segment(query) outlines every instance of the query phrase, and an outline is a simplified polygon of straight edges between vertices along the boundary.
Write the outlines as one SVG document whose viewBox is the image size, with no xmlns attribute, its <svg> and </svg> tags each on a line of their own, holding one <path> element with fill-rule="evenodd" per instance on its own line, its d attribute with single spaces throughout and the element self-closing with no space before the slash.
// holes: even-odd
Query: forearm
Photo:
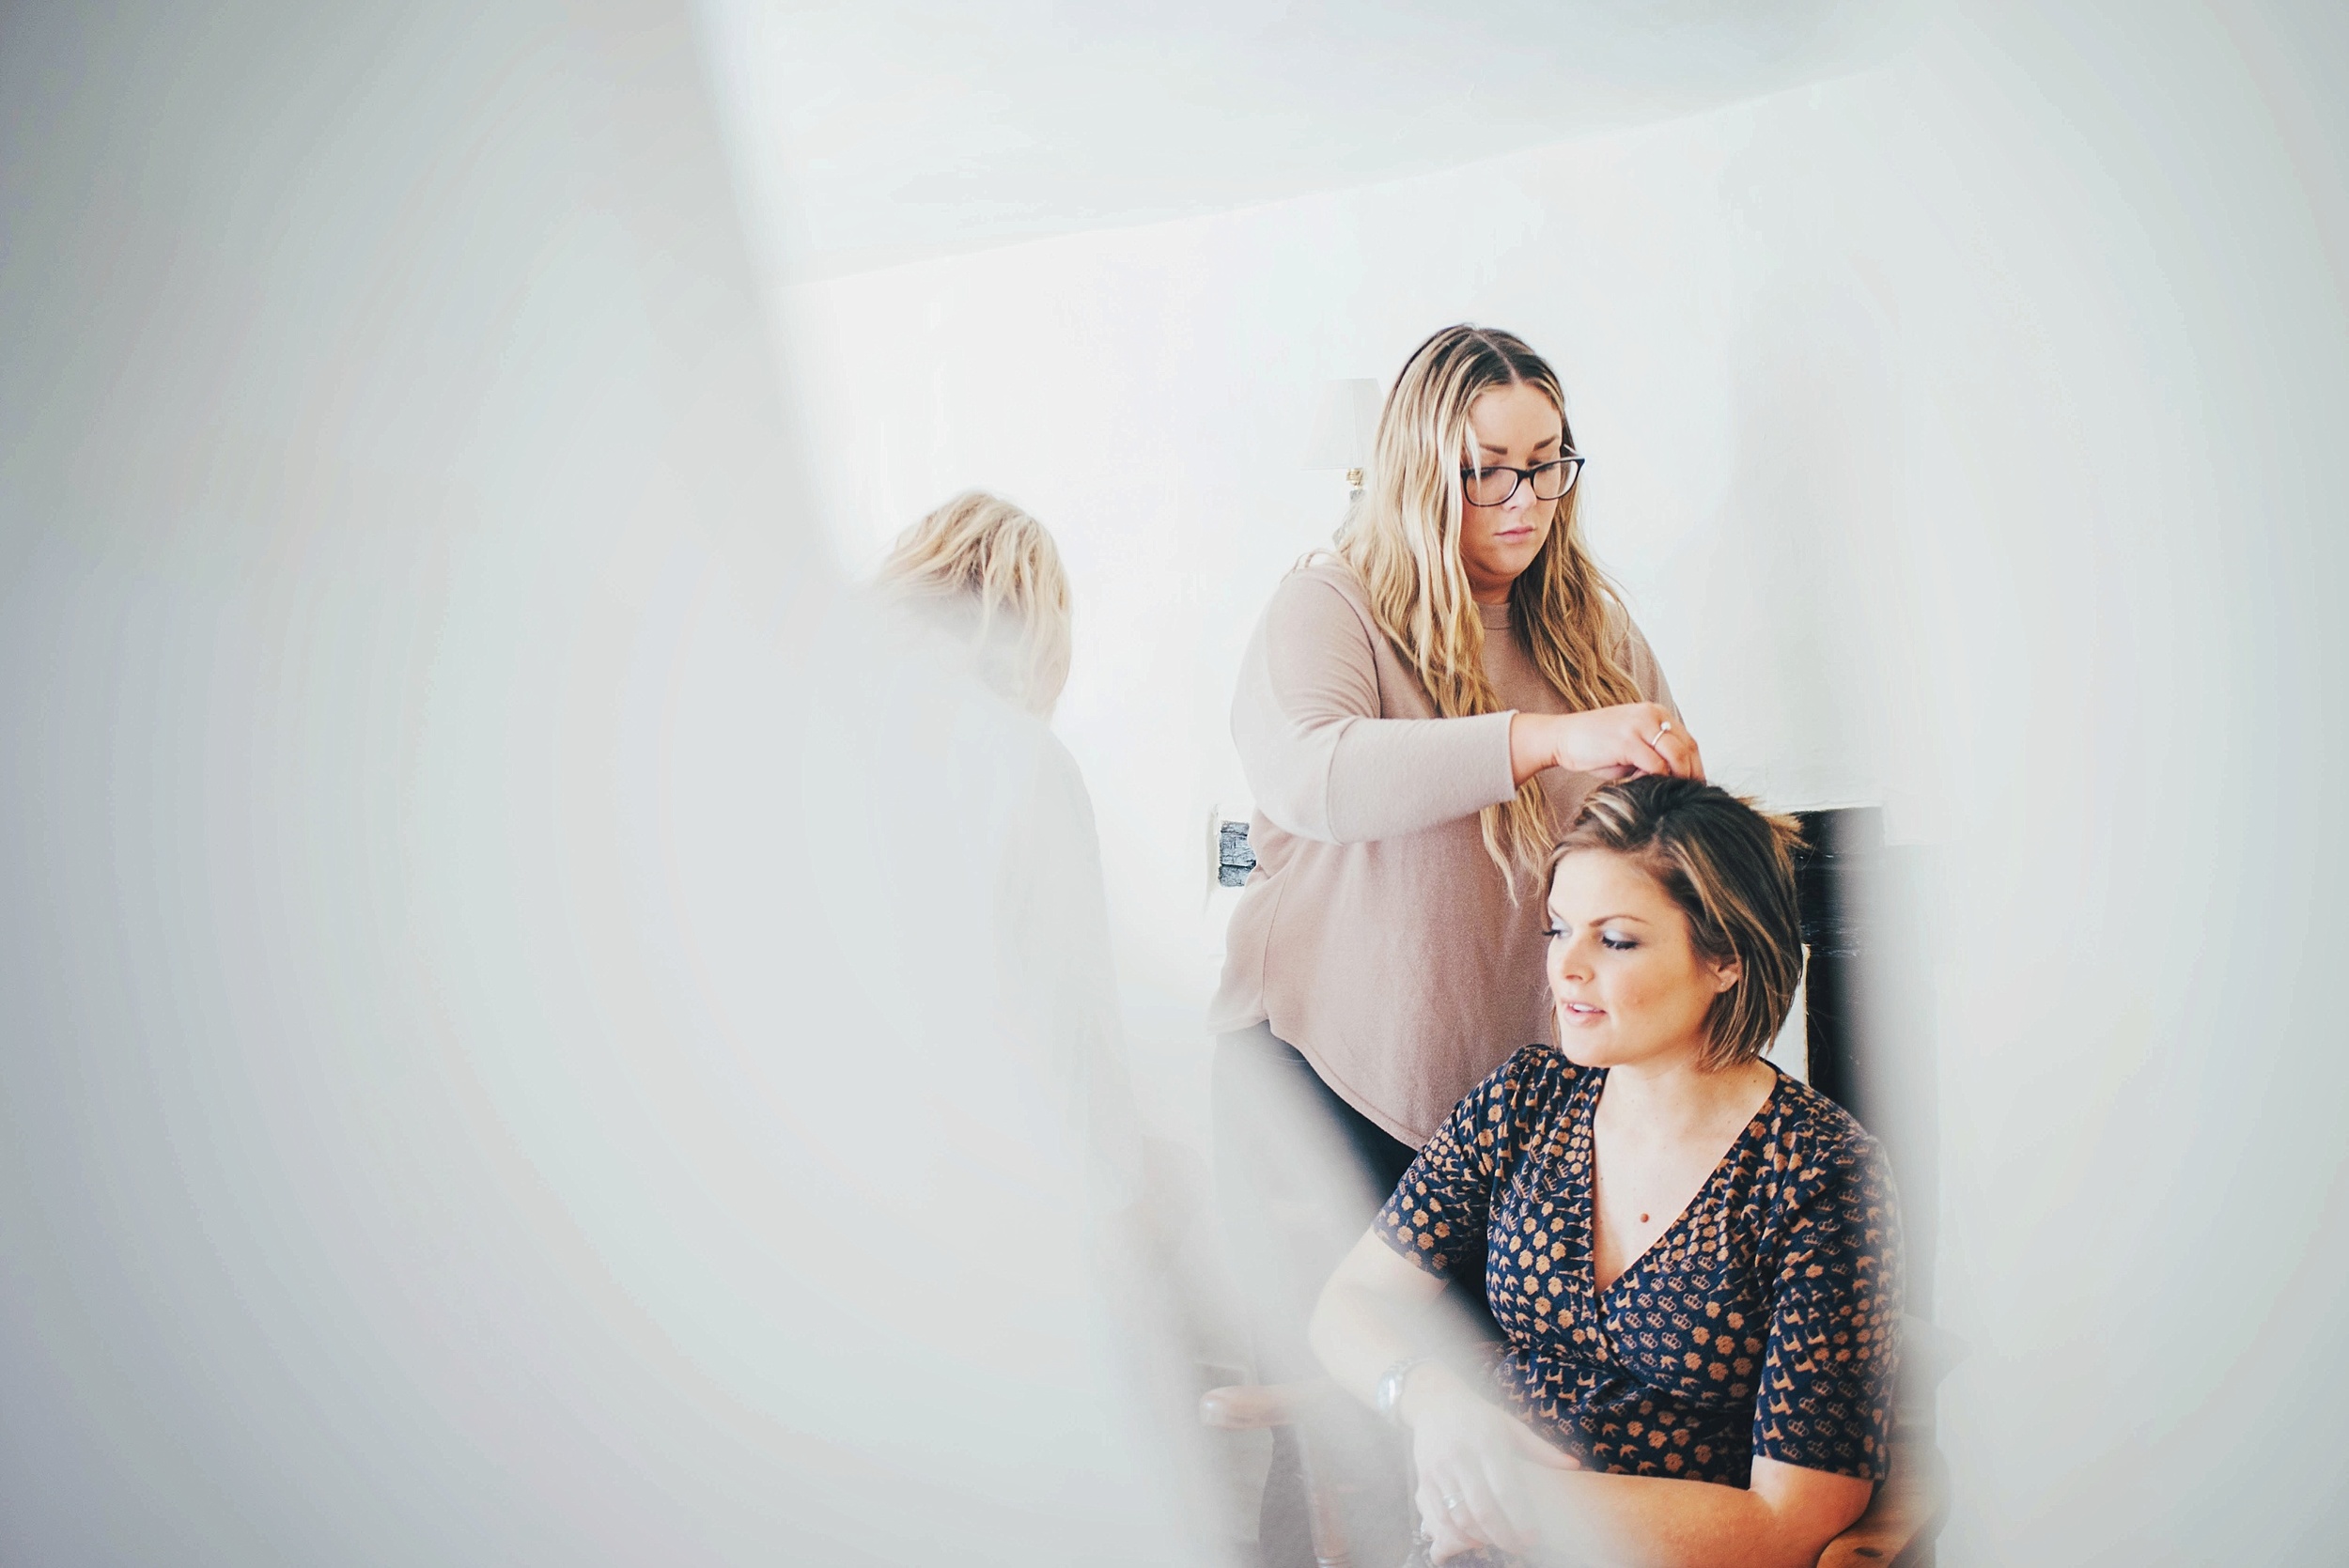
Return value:
<svg viewBox="0 0 2349 1568">
<path fill-rule="evenodd" d="M 1338 843 L 1362 843 L 1405 835 L 1470 817 L 1486 806 L 1508 800 L 1517 788 L 1508 739 L 1511 716 L 1504 713 L 1455 719 L 1407 720 L 1354 719 L 1331 747 L 1324 786 L 1329 837 Z"/>
<path fill-rule="evenodd" d="M 1520 785 L 1539 772 L 1557 764 L 1557 741 L 1553 726 L 1546 722 L 1549 716 L 1513 711 L 1509 732 L 1509 760 L 1514 782 Z"/>
<path fill-rule="evenodd" d="M 1333 1380 L 1347 1393 L 1367 1405 L 1375 1404 L 1379 1379 L 1400 1359 L 1430 1354 L 1438 1338 L 1428 1310 L 1444 1296 L 1445 1282 L 1399 1254 L 1374 1229 L 1361 1236 L 1324 1287 L 1308 1327 L 1308 1343 Z M 1423 1380 L 1415 1372 L 1413 1389 Z"/>
<path fill-rule="evenodd" d="M 1781 1507 L 1760 1491 L 1703 1482 L 1604 1473 L 1543 1470 L 1528 1467 L 1525 1472 L 1541 1521 L 1543 1537 L 1563 1562 L 1604 1568 L 1809 1568 L 1848 1518 L 1836 1522 L 1841 1510 L 1821 1511 L 1815 1498 L 1803 1507 Z M 1864 1509 L 1864 1491 L 1850 1516 Z"/>
<path fill-rule="evenodd" d="M 1365 1405 L 1374 1405 L 1379 1380 L 1395 1362 L 1423 1352 L 1411 1334 L 1404 1314 L 1368 1289 L 1334 1281 L 1323 1293 L 1308 1328 L 1309 1344 L 1333 1381 L 1346 1392 Z"/>
<path fill-rule="evenodd" d="M 1328 584 L 1293 577 L 1280 591 L 1244 657 L 1232 712 L 1232 735 L 1259 809 L 1288 832 L 1318 842 L 1351 844 L 1416 832 L 1470 815 L 1514 794 L 1506 712 L 1456 718 L 1388 718 L 1374 633 L 1346 600 Z"/>
</svg>

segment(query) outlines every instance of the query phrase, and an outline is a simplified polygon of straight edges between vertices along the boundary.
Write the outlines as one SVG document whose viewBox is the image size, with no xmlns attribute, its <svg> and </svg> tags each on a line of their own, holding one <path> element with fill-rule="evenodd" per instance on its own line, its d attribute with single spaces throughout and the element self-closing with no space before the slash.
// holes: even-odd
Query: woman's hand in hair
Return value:
<svg viewBox="0 0 2349 1568">
<path fill-rule="evenodd" d="M 1563 715 L 1517 712 L 1511 721 L 1510 742 L 1513 775 L 1518 784 L 1546 768 L 1555 767 L 1616 779 L 1641 774 L 1664 774 L 1699 780 L 1704 777 L 1700 749 L 1668 709 L 1654 703 L 1635 703 Z"/>
<path fill-rule="evenodd" d="M 1538 1544 L 1539 1529 L 1535 1511 L 1518 1475 L 1525 1465 L 1569 1470 L 1580 1468 L 1579 1460 L 1541 1439 L 1527 1425 L 1473 1393 L 1445 1368 L 1431 1363 L 1411 1379 L 1398 1412 L 1410 1428 L 1422 1529 L 1432 1539 L 1431 1556 L 1437 1562 L 1483 1545 L 1522 1554 Z"/>
</svg>

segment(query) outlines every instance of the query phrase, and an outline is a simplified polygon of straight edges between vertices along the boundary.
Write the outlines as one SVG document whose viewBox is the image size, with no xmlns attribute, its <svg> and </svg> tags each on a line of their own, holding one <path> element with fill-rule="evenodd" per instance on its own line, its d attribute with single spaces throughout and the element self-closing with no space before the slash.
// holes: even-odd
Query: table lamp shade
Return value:
<svg viewBox="0 0 2349 1568">
<path fill-rule="evenodd" d="M 1361 470 L 1368 466 L 1381 399 L 1379 385 L 1374 379 L 1333 379 L 1323 383 L 1318 396 L 1303 467 L 1315 470 Z"/>
</svg>

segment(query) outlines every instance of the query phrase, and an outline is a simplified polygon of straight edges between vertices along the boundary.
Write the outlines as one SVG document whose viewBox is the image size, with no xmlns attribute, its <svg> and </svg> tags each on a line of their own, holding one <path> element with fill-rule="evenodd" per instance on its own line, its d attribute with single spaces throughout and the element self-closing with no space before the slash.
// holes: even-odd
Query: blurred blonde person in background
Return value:
<svg viewBox="0 0 2349 1568">
<path fill-rule="evenodd" d="M 1553 368 L 1514 334 L 1460 324 L 1436 333 L 1412 352 L 1380 411 L 1369 483 L 1330 551 L 1307 559 L 1280 583 L 1246 651 L 1233 710 L 1233 735 L 1258 807 L 1250 833 L 1258 863 L 1230 923 L 1221 986 L 1211 1007 L 1218 1184 L 1236 1262 L 1251 1289 L 1257 1376 L 1267 1382 L 1315 1376 L 1303 1328 L 1320 1286 L 1453 1106 L 1520 1046 L 1553 1038 L 1543 969 L 1540 878 L 1549 849 L 1601 779 L 1643 773 L 1702 778 L 1703 767 L 1652 651 L 1582 544 L 1578 513 L 1581 465 Z M 1297 1463 L 1284 1448 L 1264 1508 L 1268 1557 L 1285 1556 Z"/>
<path fill-rule="evenodd" d="M 981 809 L 951 826 L 957 855 L 927 862 L 923 877 L 962 861 L 979 874 L 966 894 L 995 940 L 973 947 L 970 928 L 957 927 L 954 978 L 929 977 L 953 1007 L 897 1049 L 939 1098 L 957 1107 L 983 1158 L 1030 1166 L 1027 1188 L 1073 1223 L 1090 1282 L 1114 1328 L 1111 1358 L 1125 1376 L 1120 1389 L 1148 1427 L 1162 1483 L 1187 1493 L 1193 1514 L 1205 1514 L 1193 1405 L 1200 1305 L 1180 1276 L 1176 1255 L 1205 1204 L 1207 1173 L 1196 1157 L 1143 1133 L 1124 1064 L 1097 832 L 1081 769 L 1047 723 L 1071 669 L 1073 593 L 1054 539 L 1037 519 L 1006 499 L 975 489 L 955 495 L 901 535 L 875 576 L 875 589 L 924 633 L 931 667 L 975 674 L 976 682 L 947 681 L 965 700 L 941 706 L 938 689 L 879 699 L 892 712 L 930 711 L 909 743 L 932 755 Z M 1034 1302 L 1050 1296 L 1051 1282 L 1031 1277 L 1031 1261 L 1051 1250 L 1034 1240 L 1004 1248 L 988 1265 L 1003 1273 L 993 1296 Z M 918 911 L 913 926 L 869 948 L 885 960 L 875 986 L 886 988 L 909 951 L 935 952 L 929 896 L 919 893 L 903 906 Z M 1065 1302 L 1029 1326 L 1048 1358 L 1036 1374 L 1052 1380 L 1077 1314 Z M 849 856 L 889 830 L 888 814 L 842 800 L 826 818 L 868 825 L 840 840 Z M 968 733 L 1027 732 L 1008 768 L 970 752 Z M 1085 1170 L 1079 1180 L 1039 1159 L 1067 1127 L 1078 1128 Z M 929 787 L 924 771 L 879 761 L 841 771 L 867 792 L 876 773 Z M 986 1019 L 1005 1049 L 991 1059 L 969 1051 L 965 1025 Z M 1001 1236 L 998 1220 L 1039 1205 L 999 1196 L 978 1235 Z M 971 699 L 986 690 L 1020 714 L 972 715 Z"/>
<path fill-rule="evenodd" d="M 879 588 L 956 640 L 967 640 L 976 648 L 980 676 L 1007 699 L 1040 717 L 1049 717 L 1066 681 L 1071 660 L 1071 595 L 1060 556 L 1050 533 L 1026 511 L 1001 498 L 974 489 L 958 494 L 901 535 L 876 577 Z"/>
</svg>

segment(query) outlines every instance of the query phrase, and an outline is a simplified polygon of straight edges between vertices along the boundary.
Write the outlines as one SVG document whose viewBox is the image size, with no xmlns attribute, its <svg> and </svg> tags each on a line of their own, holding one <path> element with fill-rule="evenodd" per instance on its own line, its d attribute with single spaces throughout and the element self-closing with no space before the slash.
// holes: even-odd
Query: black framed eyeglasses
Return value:
<svg viewBox="0 0 2349 1568">
<path fill-rule="evenodd" d="M 1495 466 L 1461 470 L 1462 493 L 1469 504 L 1482 507 L 1500 506 L 1513 498 L 1521 483 L 1532 482 L 1533 498 L 1543 501 L 1560 500 L 1573 489 L 1585 459 L 1579 455 L 1568 454 L 1532 468 Z"/>
</svg>

